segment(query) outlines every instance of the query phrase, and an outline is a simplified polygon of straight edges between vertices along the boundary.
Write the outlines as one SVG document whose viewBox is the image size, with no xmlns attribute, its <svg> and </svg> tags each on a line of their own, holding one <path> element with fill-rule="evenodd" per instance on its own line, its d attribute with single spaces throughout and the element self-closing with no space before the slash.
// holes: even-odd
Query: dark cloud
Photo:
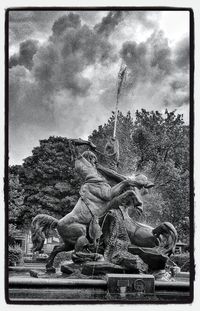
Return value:
<svg viewBox="0 0 200 311">
<path fill-rule="evenodd" d="M 137 44 L 137 43 L 133 41 L 129 41 L 124 43 L 120 53 L 122 57 L 129 67 L 133 67 L 138 64 L 139 66 L 143 65 L 147 50 L 147 49 L 144 43 Z"/>
<path fill-rule="evenodd" d="M 140 82 L 148 79 L 153 82 L 163 79 L 170 74 L 173 69 L 171 50 L 168 44 L 168 40 L 164 36 L 163 31 L 155 32 L 145 41 L 147 42 L 137 43 L 133 41 L 125 42 L 122 47 L 120 54 L 123 60 L 129 68 L 129 78 L 134 80 L 132 84 L 140 83 Z"/>
<path fill-rule="evenodd" d="M 65 33 L 63 47 L 61 52 L 64 59 L 68 54 L 77 55 L 81 55 L 81 64 L 88 65 L 97 62 L 103 62 L 107 60 L 111 61 L 113 55 L 112 46 L 108 41 L 102 38 L 89 28 L 89 27 L 85 25 L 76 31 L 69 31 Z"/>
<path fill-rule="evenodd" d="M 148 48 L 151 50 L 151 67 L 156 67 L 156 66 L 166 75 L 170 74 L 170 72 L 172 69 L 171 50 L 168 43 L 168 39 L 164 37 L 164 33 L 161 31 L 157 32 L 154 32 L 150 38 L 147 41 Z"/>
<path fill-rule="evenodd" d="M 12 23 L 28 22 L 31 23 L 33 22 L 38 24 L 38 23 L 43 25 L 45 24 L 46 26 L 47 22 L 51 22 L 52 24 L 52 18 L 54 18 L 54 20 L 59 13 L 60 15 L 59 11 L 50 11 L 46 10 L 42 11 L 36 11 L 32 10 L 22 11 L 16 10 L 18 11 L 10 11 L 9 14 L 9 21 Z"/>
<path fill-rule="evenodd" d="M 56 68 L 59 61 L 59 57 L 58 52 L 55 46 L 54 45 L 49 43 L 45 46 L 41 46 L 37 53 L 34 57 L 34 65 L 32 70 L 32 74 L 38 86 L 38 88 L 43 90 L 44 94 L 53 92 L 56 86 L 57 81 L 56 76 Z"/>
<path fill-rule="evenodd" d="M 108 16 L 103 17 L 101 22 L 94 27 L 95 31 L 99 34 L 102 34 L 106 36 L 110 35 L 110 33 L 112 33 L 122 20 L 124 13 L 123 11 L 111 11 L 106 15 Z"/>
<path fill-rule="evenodd" d="M 174 52 L 170 47 L 167 39 L 162 31 L 155 31 L 145 42 L 139 43 L 133 41 L 125 42 L 122 47 L 120 54 L 125 64 L 127 65 L 128 71 L 126 86 L 126 92 L 132 92 L 139 98 L 138 92 L 141 92 L 141 85 L 147 94 L 151 94 L 151 97 L 148 98 L 149 102 L 155 99 L 160 107 L 180 107 L 189 103 L 188 77 L 187 72 L 179 74 L 181 66 L 185 68 L 188 63 L 188 55 L 186 47 L 187 45 L 185 40 L 178 43 Z"/>
<path fill-rule="evenodd" d="M 59 18 L 59 19 L 55 21 L 52 28 L 53 34 L 54 36 L 58 36 L 62 35 L 64 31 L 68 28 L 77 28 L 81 26 L 81 20 L 79 15 L 77 14 L 71 13 L 63 16 Z"/>
<path fill-rule="evenodd" d="M 18 44 L 22 41 L 26 40 L 28 38 L 32 37 L 37 38 L 38 36 L 41 38 L 46 38 L 50 35 L 52 28 L 53 21 L 62 17 L 65 12 L 66 16 L 69 11 L 62 10 L 64 11 L 32 11 L 9 11 L 9 36 L 10 46 Z M 91 25 L 92 26 L 101 18 L 102 14 L 106 14 L 101 11 L 81 11 L 76 13 L 76 16 L 78 13 L 85 23 L 92 22 Z"/>
<path fill-rule="evenodd" d="M 18 55 L 15 55 L 10 58 L 10 67 L 18 65 L 24 65 L 27 69 L 32 69 L 32 73 L 39 88 L 43 89 L 43 93 L 53 93 L 67 88 L 72 94 L 73 96 L 80 95 L 85 96 L 90 88 L 91 81 L 83 75 L 84 70 L 90 65 L 101 62 L 103 64 L 113 59 L 112 45 L 107 40 L 103 38 L 94 31 L 85 25 L 81 25 L 81 20 L 79 14 L 70 13 L 70 14 L 59 17 L 54 23 L 52 27 L 52 34 L 46 44 L 41 45 L 39 49 L 37 49 L 37 42 L 33 40 L 28 40 L 20 44 L 20 50 Z"/>
<path fill-rule="evenodd" d="M 188 69 L 189 65 L 189 38 L 183 38 L 177 45 L 175 51 L 175 62 L 177 66 L 181 69 Z"/>
<path fill-rule="evenodd" d="M 187 86 L 188 82 L 187 80 L 178 80 L 174 79 L 176 80 L 172 80 L 170 84 L 171 88 L 175 91 L 183 88 L 186 86 Z"/>
<path fill-rule="evenodd" d="M 9 32 L 10 44 L 18 43 L 26 39 L 32 35 L 36 33 L 41 33 L 45 34 L 47 32 L 48 34 L 51 30 L 52 24 L 52 20 L 54 20 L 64 12 L 56 11 L 33 11 L 29 10 L 31 11 L 10 11 L 9 14 Z"/>
<path fill-rule="evenodd" d="M 33 57 L 36 53 L 38 49 L 38 42 L 37 40 L 33 40 L 29 39 L 31 40 L 27 40 L 21 43 L 20 44 L 19 53 L 14 55 L 10 57 L 9 66 L 11 68 L 14 66 L 18 65 L 22 65 L 28 69 L 32 69 L 33 63 Z"/>
<path fill-rule="evenodd" d="M 81 25 L 80 18 L 77 14 L 71 14 L 58 18 L 53 24 L 52 29 L 52 33 L 47 40 L 39 44 L 33 40 L 27 40 L 21 43 L 19 49 L 19 53 L 11 56 L 10 60 L 9 81 L 9 103 L 10 111 L 9 115 L 10 123 L 10 140 L 15 159 L 18 159 L 20 152 L 22 153 L 21 158 L 24 157 L 24 143 L 33 147 L 42 136 L 59 133 L 59 128 L 69 136 L 79 135 L 84 133 L 83 129 L 91 113 L 92 109 L 87 107 L 88 97 L 92 83 L 92 81 L 85 72 L 90 66 L 100 65 L 104 67 L 109 65 L 112 60 L 113 54 L 112 46 L 107 40 L 85 25 Z M 17 146 L 21 151 L 17 154 L 15 147 Z M 94 109 L 94 104 L 89 101 Z M 27 141 L 27 135 L 31 137 Z M 87 128 L 91 127 L 92 121 Z M 26 18 L 22 21 L 25 22 Z M 93 116 L 94 123 L 95 117 Z"/>
<path fill-rule="evenodd" d="M 148 72 L 148 70 L 147 49 L 144 43 L 137 44 L 137 43 L 133 41 L 134 42 L 125 42 L 122 47 L 120 54 L 123 60 L 127 66 L 129 70 L 129 74 L 127 82 L 127 88 L 129 84 L 130 88 L 131 87 L 137 83 L 139 81 L 145 79 L 146 75 Z"/>
</svg>

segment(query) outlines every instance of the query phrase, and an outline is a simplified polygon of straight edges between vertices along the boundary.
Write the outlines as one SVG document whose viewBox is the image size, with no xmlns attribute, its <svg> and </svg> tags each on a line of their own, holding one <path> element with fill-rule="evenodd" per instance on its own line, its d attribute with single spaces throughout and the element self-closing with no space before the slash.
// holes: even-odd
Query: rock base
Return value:
<svg viewBox="0 0 200 311">
<path fill-rule="evenodd" d="M 133 273 L 140 273 L 139 268 L 138 271 L 135 267 L 136 267 L 136 263 L 130 262 L 126 264 L 126 268 L 125 266 L 115 264 L 105 261 L 96 262 L 96 261 L 91 262 L 87 262 L 80 264 L 76 264 L 71 261 L 66 261 L 68 262 L 64 262 L 61 266 L 61 271 L 63 274 L 70 275 L 79 271 L 79 273 L 80 273 L 87 276 L 100 276 L 105 275 L 109 273 L 123 274 L 126 273 L 126 274 Z M 133 269 L 133 265 L 134 267 L 135 269 Z"/>
<path fill-rule="evenodd" d="M 37 270 L 30 270 L 29 272 L 31 277 L 38 278 L 53 278 L 51 277 L 55 278 L 55 272 L 48 272 L 44 269 L 40 270 L 39 269 Z"/>
<path fill-rule="evenodd" d="M 78 270 L 81 271 L 82 269 L 82 264 L 76 264 L 72 261 L 66 261 L 62 263 L 61 267 L 61 271 L 63 274 L 70 275 L 73 273 Z"/>
<path fill-rule="evenodd" d="M 105 261 L 103 262 L 89 262 L 84 264 L 82 268 L 82 274 L 87 275 L 105 275 L 108 273 L 125 273 L 125 269 L 121 266 L 117 265 Z"/>
</svg>

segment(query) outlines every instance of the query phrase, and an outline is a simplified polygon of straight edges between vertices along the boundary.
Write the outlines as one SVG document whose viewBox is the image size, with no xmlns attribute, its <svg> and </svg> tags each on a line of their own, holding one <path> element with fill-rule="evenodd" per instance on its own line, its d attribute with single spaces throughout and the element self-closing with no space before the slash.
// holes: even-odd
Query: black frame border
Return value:
<svg viewBox="0 0 200 311">
<path fill-rule="evenodd" d="M 32 6 L 30 7 L 13 7 L 5 9 L 5 106 L 4 143 L 5 148 L 4 155 L 4 185 L 5 217 L 5 258 L 4 256 L 5 264 L 5 281 L 4 285 L 5 293 L 5 300 L 7 304 L 20 305 L 56 305 L 104 304 L 170 304 L 185 304 L 192 303 L 194 298 L 195 265 L 194 254 L 194 67 L 194 50 L 195 46 L 194 41 L 194 14 L 192 8 L 185 7 L 153 6 L 124 6 L 73 7 L 36 7 Z M 9 299 L 9 287 L 8 278 L 9 274 L 8 267 L 8 242 L 7 238 L 8 234 L 8 211 L 9 189 L 9 178 L 8 174 L 9 166 L 9 66 L 9 12 L 16 11 L 94 11 L 120 11 L 118 10 L 129 11 L 189 11 L 190 53 L 190 109 L 189 113 L 190 127 L 190 294 L 187 300 L 180 299 L 176 301 L 165 301 L 122 301 L 118 300 L 108 301 L 93 301 L 89 300 L 71 301 L 34 301 L 36 300 L 30 301 L 20 300 L 14 301 Z"/>
</svg>

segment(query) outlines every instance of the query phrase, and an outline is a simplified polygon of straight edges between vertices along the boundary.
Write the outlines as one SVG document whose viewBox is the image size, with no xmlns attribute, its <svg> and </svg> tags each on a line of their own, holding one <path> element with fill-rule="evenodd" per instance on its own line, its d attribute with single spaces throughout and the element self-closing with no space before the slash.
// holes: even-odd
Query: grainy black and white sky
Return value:
<svg viewBox="0 0 200 311">
<path fill-rule="evenodd" d="M 64 11 L 10 11 L 9 16 L 9 148 L 9 158 L 10 164 L 21 164 L 23 159 L 31 154 L 31 150 L 39 144 L 39 139 L 47 138 L 51 135 L 58 136 L 87 138 L 95 128 L 106 122 L 114 108 L 116 100 L 116 84 L 118 71 L 122 62 L 128 66 L 128 72 L 120 100 L 120 108 L 124 113 L 130 110 L 133 116 L 136 109 L 158 110 L 163 113 L 166 108 L 170 111 L 176 109 L 178 113 L 183 113 L 185 121 L 188 122 L 189 106 L 189 12 L 179 11 L 78 11 L 74 12 Z"/>
</svg>

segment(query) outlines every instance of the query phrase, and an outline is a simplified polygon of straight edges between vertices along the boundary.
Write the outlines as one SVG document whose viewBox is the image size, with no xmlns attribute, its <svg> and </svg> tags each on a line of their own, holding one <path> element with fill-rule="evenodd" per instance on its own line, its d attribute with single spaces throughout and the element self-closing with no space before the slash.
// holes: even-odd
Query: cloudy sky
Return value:
<svg viewBox="0 0 200 311">
<path fill-rule="evenodd" d="M 188 122 L 189 106 L 189 13 L 182 11 L 110 11 L 10 11 L 9 16 L 9 131 L 9 152 L 10 164 L 21 164 L 23 159 L 30 155 L 33 148 L 39 144 L 39 140 L 54 135 L 74 138 L 78 137 L 85 138 L 96 128 L 107 121 L 115 107 L 117 75 L 121 64 L 127 64 L 127 75 L 120 99 L 119 109 L 125 113 L 130 110 L 133 116 L 137 109 L 158 110 L 163 113 L 166 108 L 170 111 L 176 109 L 178 113 L 183 113 L 185 121 Z"/>
</svg>

